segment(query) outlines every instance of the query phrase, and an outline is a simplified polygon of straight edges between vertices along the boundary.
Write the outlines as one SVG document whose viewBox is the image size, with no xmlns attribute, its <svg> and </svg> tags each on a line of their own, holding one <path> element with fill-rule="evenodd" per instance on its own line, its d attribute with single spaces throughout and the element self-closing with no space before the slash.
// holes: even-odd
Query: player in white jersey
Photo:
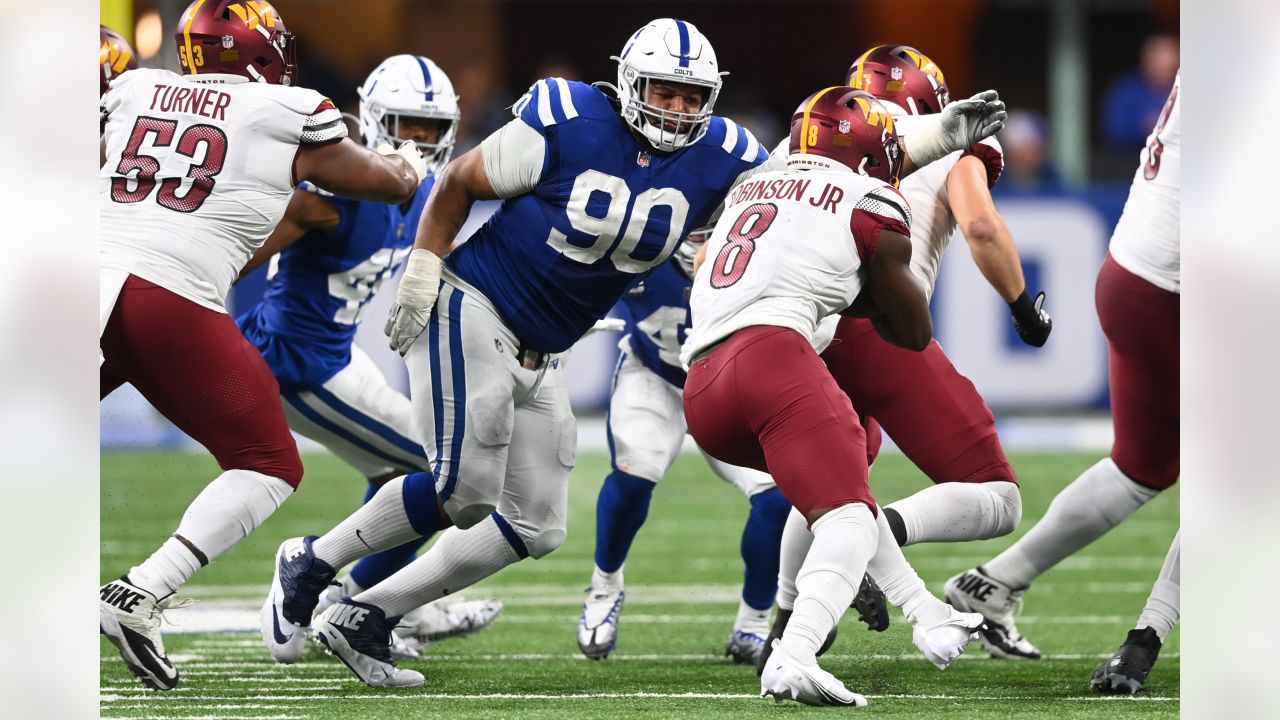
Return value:
<svg viewBox="0 0 1280 720">
<path fill-rule="evenodd" d="M 240 269 L 278 221 L 297 182 L 305 180 L 347 196 L 400 202 L 414 194 L 426 167 L 413 143 L 382 156 L 347 141 L 345 124 L 331 102 L 314 91 L 290 87 L 295 72 L 293 38 L 270 4 L 196 0 L 183 15 L 176 34 L 183 74 L 141 68 L 116 77 L 100 103 L 107 157 L 100 176 L 100 348 L 100 392 L 103 397 L 127 381 L 176 425 L 211 451 L 224 471 L 191 503 L 174 534 L 149 558 L 100 590 L 100 631 L 116 645 L 129 668 L 153 689 L 168 690 L 178 685 L 178 672 L 166 655 L 160 633 L 160 613 L 183 583 L 261 524 L 300 484 L 303 469 L 281 408 L 278 386 L 257 350 L 247 343 L 225 309 L 225 293 Z"/>
<path fill-rule="evenodd" d="M 781 491 L 811 526 L 814 539 L 796 579 L 798 594 L 791 620 L 762 671 L 762 694 L 817 705 L 866 705 L 866 700 L 817 665 L 815 656 L 855 595 L 868 566 L 890 557 L 877 551 L 883 544 L 906 566 L 868 487 L 865 433 L 854 409 L 811 345 L 820 320 L 835 313 L 867 315 L 887 341 L 917 352 L 928 346 L 932 329 L 925 293 L 910 272 L 910 210 L 895 187 L 903 162 L 892 116 L 871 96 L 849 87 L 831 87 L 812 95 L 793 114 L 787 170 L 758 174 L 732 191 L 696 276 L 691 297 L 693 328 L 684 350 L 690 363 L 684 401 L 690 432 L 706 451 L 725 462 L 771 472 Z M 941 666 L 958 656 L 982 618 L 955 612 L 919 585 L 909 612 L 930 618 L 917 626 L 917 644 Z"/>
<path fill-rule="evenodd" d="M 1012 611 L 1034 579 L 1098 538 L 1177 481 L 1180 469 L 1179 344 L 1180 296 L 1180 141 L 1179 78 L 1175 78 L 1173 88 L 1143 151 L 1123 213 L 1111 239 L 1110 251 L 1097 277 L 1096 301 L 1099 318 L 1109 345 L 1109 369 L 1114 441 L 1110 455 L 1083 473 L 1054 498 L 1045 516 L 1012 546 L 992 560 L 947 581 L 947 598 L 958 607 L 982 613 L 990 623 L 1004 624 L 1016 636 Z M 1147 607 L 1173 608 L 1173 612 L 1144 612 L 1125 645 L 1140 644 L 1148 658 L 1147 671 L 1178 614 L 1178 563 L 1166 562 Z M 1010 653 L 1008 657 L 1038 657 L 1040 653 L 1027 643 L 1032 653 Z M 1108 688 L 1133 689 L 1132 683 L 1110 683 Z M 1130 676 L 1140 687 L 1146 670 Z"/>
<path fill-rule="evenodd" d="M 841 318 L 833 344 L 822 355 L 836 381 L 858 409 L 867 432 L 872 458 L 878 450 L 881 426 L 935 485 L 883 508 L 898 545 L 990 539 L 1014 531 L 1021 517 L 1021 500 L 1016 475 L 1001 446 L 991 411 L 971 381 L 958 372 L 936 339 L 921 353 L 908 352 L 883 340 L 865 318 Z M 999 146 L 993 136 L 924 167 L 903 180 L 900 189 L 913 211 L 911 270 L 931 297 L 944 252 L 958 226 L 962 229 L 974 260 L 990 284 L 1010 306 L 1017 332 L 1028 345 L 1043 346 L 1052 325 L 1042 308 L 1044 293 L 1033 302 L 1027 291 L 1015 242 L 991 199 L 990 190 L 1003 168 Z M 951 101 L 943 71 L 919 50 L 906 46 L 880 45 L 862 54 L 847 71 L 848 84 L 875 95 L 894 115 L 900 131 L 941 110 Z M 781 636 L 795 597 L 794 577 L 804 557 L 810 535 L 799 531 L 805 520 L 794 512 L 788 521 L 797 529 L 785 535 L 781 556 L 777 615 L 770 637 Z M 994 624 L 983 630 L 984 643 L 1012 652 L 1019 641 Z M 892 578 L 873 577 L 891 604 L 898 604 L 899 583 Z"/>
</svg>

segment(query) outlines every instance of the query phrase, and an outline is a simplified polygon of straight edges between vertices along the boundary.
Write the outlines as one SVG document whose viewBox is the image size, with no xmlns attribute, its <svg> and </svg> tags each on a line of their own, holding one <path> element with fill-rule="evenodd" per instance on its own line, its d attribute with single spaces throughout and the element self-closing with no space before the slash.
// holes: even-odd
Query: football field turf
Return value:
<svg viewBox="0 0 1280 720">
<path fill-rule="evenodd" d="M 377 691 L 358 682 L 343 665 L 314 644 L 303 662 L 289 667 L 272 663 L 257 633 L 167 634 L 165 644 L 183 676 L 179 688 L 166 694 L 147 690 L 128 672 L 111 643 L 101 639 L 101 714 L 111 718 L 442 718 L 783 717 L 843 713 L 911 718 L 1056 718 L 1176 717 L 1179 711 L 1179 634 L 1175 627 L 1143 692 L 1135 698 L 1099 696 L 1087 687 L 1090 674 L 1117 647 L 1136 620 L 1178 524 L 1178 490 L 1166 492 L 1104 538 L 1043 576 L 1028 593 L 1018 626 L 1047 656 L 1039 661 L 1017 662 L 990 660 L 977 642 L 944 673 L 919 656 L 904 618 L 894 609 L 891 629 L 875 634 L 847 615 L 838 642 L 822 664 L 872 703 L 865 710 L 815 708 L 760 700 L 755 672 L 722 656 L 736 609 L 742 570 L 738 547 L 748 502 L 714 476 L 699 456 L 683 454 L 657 492 L 626 567 L 627 595 L 616 652 L 604 662 L 586 661 L 578 652 L 573 633 L 592 565 L 596 493 L 608 468 L 608 457 L 584 452 L 572 477 L 568 540 L 549 557 L 512 566 L 464 594 L 503 600 L 506 609 L 494 626 L 474 636 L 438 642 L 419 660 L 403 663 L 426 674 L 425 688 Z M 113 579 L 150 553 L 174 530 L 185 506 L 219 470 L 208 456 L 179 453 L 103 452 L 101 476 L 101 579 Z M 363 496 L 364 484 L 349 467 L 328 455 L 305 455 L 306 479 L 299 492 L 253 535 L 201 572 L 178 594 L 198 600 L 191 609 L 257 610 L 270 583 L 275 549 L 283 538 L 324 532 L 353 509 Z M 1024 516 L 1017 537 L 1041 517 L 1054 494 L 1099 458 L 1097 454 L 1011 454 L 1023 486 Z M 940 594 L 946 577 L 993 557 L 1013 540 L 1009 537 L 989 541 L 911 546 L 905 553 L 933 591 Z M 886 503 L 924 487 L 925 479 L 899 454 L 880 459 L 871 478 L 879 502 Z"/>
</svg>

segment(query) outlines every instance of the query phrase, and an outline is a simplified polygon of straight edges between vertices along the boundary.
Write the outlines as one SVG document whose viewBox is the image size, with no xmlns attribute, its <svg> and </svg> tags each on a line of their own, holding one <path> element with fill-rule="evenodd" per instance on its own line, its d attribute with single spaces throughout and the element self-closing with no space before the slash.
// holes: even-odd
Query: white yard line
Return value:
<svg viewBox="0 0 1280 720">
<path fill-rule="evenodd" d="M 334 695 L 278 695 L 274 694 L 247 696 L 240 699 L 247 701 L 298 702 L 332 701 L 393 700 L 423 701 L 430 700 L 568 700 L 591 699 L 692 699 L 721 700 L 760 699 L 757 694 L 726 693 L 653 693 L 647 692 L 625 693 L 576 693 L 554 694 L 492 693 L 484 694 L 435 694 L 390 691 L 378 694 Z M 941 700 L 962 702 L 1021 701 L 1124 702 L 1179 702 L 1179 698 L 1174 697 L 1142 695 L 1136 696 L 988 696 L 888 694 L 884 695 L 866 695 L 868 699 L 905 700 Z M 131 698 L 126 702 L 112 702 L 112 707 L 151 707 L 164 702 L 166 697 L 173 695 L 173 691 L 163 694 L 153 694 Z M 203 696 L 183 695 L 182 700 L 195 702 L 204 701 L 226 703 L 227 698 L 219 696 Z"/>
</svg>

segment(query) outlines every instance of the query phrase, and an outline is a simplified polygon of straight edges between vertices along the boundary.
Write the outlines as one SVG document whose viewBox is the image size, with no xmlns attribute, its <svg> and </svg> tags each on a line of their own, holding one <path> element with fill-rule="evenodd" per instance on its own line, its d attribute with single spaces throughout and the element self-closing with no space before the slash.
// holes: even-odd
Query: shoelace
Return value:
<svg viewBox="0 0 1280 720">
<path fill-rule="evenodd" d="M 176 601 L 176 596 L 172 595 L 161 602 L 156 603 L 154 613 L 158 615 L 162 623 L 167 623 L 171 625 L 179 625 L 171 617 L 166 614 L 170 611 L 184 609 L 193 605 L 196 603 L 196 598 L 188 597 Z"/>
</svg>

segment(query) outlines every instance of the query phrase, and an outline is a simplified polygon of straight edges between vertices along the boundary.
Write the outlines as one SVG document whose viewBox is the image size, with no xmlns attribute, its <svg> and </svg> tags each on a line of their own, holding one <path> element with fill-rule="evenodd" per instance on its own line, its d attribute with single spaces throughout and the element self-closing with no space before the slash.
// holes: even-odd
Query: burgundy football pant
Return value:
<svg viewBox="0 0 1280 720">
<path fill-rule="evenodd" d="M 738 331 L 690 367 L 684 393 L 684 406 L 689 430 L 702 449 L 724 462 L 769 472 L 786 498 L 806 516 L 814 509 L 860 502 L 877 511 L 869 486 L 865 434 L 848 396 L 841 392 L 822 361 L 802 335 L 790 329 L 771 326 L 755 326 Z"/>
<path fill-rule="evenodd" d="M 224 470 L 236 469 L 251 470 L 280 479 L 296 488 L 302 479 L 302 464 L 282 409 L 278 384 L 258 350 L 246 341 L 230 316 L 201 306 L 148 281 L 130 275 L 121 290 L 100 342 L 105 361 L 100 370 L 100 397 L 104 398 L 123 383 L 131 383 L 159 412 L 210 451 Z"/>
<path fill-rule="evenodd" d="M 1109 343 L 1111 404 L 1115 436 L 1111 457 L 1122 472 L 1137 483 L 1156 489 L 1166 489 L 1177 481 L 1180 471 L 1180 356 L 1179 351 L 1180 295 L 1157 287 L 1121 267 L 1108 253 L 1096 282 L 1096 304 L 1101 325 Z"/>
<path fill-rule="evenodd" d="M 994 417 L 973 383 L 958 372 L 935 339 L 923 351 L 916 352 L 892 345 L 879 336 L 869 319 L 841 318 L 833 341 L 822 357 L 840 388 L 846 393 L 863 418 L 869 445 L 878 450 L 880 442 L 878 423 L 891 436 L 903 453 L 935 483 L 1004 481 L 1017 482 L 1016 475 L 1003 450 L 994 426 Z"/>
</svg>

